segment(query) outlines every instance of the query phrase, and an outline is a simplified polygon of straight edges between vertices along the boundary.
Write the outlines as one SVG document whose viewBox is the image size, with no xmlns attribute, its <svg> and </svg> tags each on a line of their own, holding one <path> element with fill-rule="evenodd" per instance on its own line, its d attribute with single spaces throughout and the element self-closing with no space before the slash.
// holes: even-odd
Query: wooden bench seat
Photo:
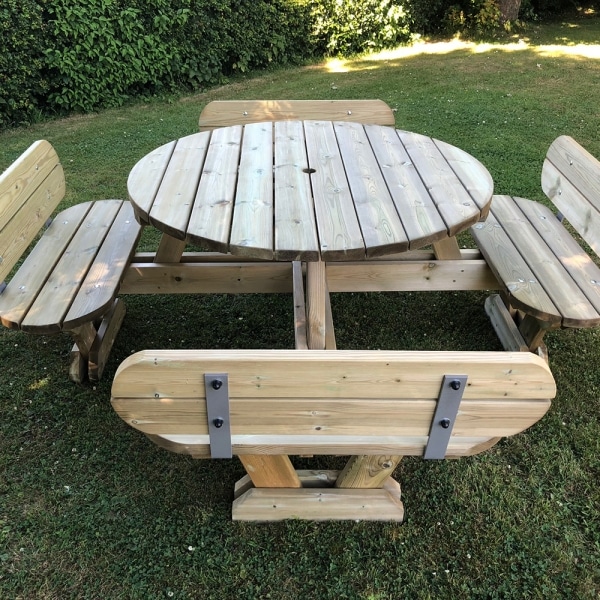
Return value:
<svg viewBox="0 0 600 600">
<path fill-rule="evenodd" d="M 529 348 L 534 351 L 540 347 L 544 333 L 550 329 L 592 327 L 600 325 L 600 268 L 569 232 L 561 221 L 563 216 L 596 254 L 600 255 L 600 162 L 570 137 L 561 135 L 550 147 L 543 165 L 541 181 L 543 191 L 559 210 L 559 218 L 545 205 L 531 200 L 503 195 L 493 196 L 491 212 L 485 223 L 476 224 L 471 231 L 482 254 L 500 283 L 504 304 L 512 316 Z"/>
<path fill-rule="evenodd" d="M 199 128 L 201 132 L 223 126 L 269 121 L 296 120 L 307 120 L 311 119 L 337 121 L 349 121 L 392 126 L 396 125 L 393 110 L 383 100 L 371 99 L 364 100 L 259 100 L 215 101 L 208 103 L 202 111 L 199 120 Z"/>
<path fill-rule="evenodd" d="M 230 414 L 222 414 L 224 428 L 229 428 L 231 454 L 239 456 L 249 475 L 237 485 L 233 519 L 274 520 L 285 518 L 402 520 L 399 485 L 389 477 L 403 455 L 428 456 L 434 426 L 445 428 L 450 439 L 438 458 L 468 456 L 489 448 L 502 437 L 517 434 L 532 425 L 546 413 L 555 394 L 555 382 L 545 361 L 530 352 L 477 352 L 258 350 L 150 350 L 131 355 L 119 367 L 112 386 L 112 406 L 127 423 L 147 435 L 152 441 L 169 450 L 201 458 L 211 457 L 213 435 L 210 390 L 213 379 L 225 379 Z M 315 474 L 294 471 L 287 454 L 355 455 L 342 472 Z M 447 407 L 441 396 L 447 384 L 460 393 L 458 415 L 448 414 L 444 424 Z M 465 385 L 455 385 L 458 376 L 466 377 Z M 327 489 L 314 490 L 320 478 Z"/>
<path fill-rule="evenodd" d="M 3 326 L 36 334 L 53 334 L 67 330 L 76 341 L 70 375 L 73 380 L 81 381 L 89 370 L 90 379 L 99 379 L 114 338 L 124 316 L 124 305 L 115 297 L 141 234 L 141 226 L 136 222 L 130 202 L 120 200 L 100 200 L 75 205 L 57 214 L 0 294 L 0 318 Z M 0 177 L 0 281 L 7 277 L 45 224 L 65 193 L 64 173 L 56 152 L 49 142 L 42 140 L 34 143 Z"/>
</svg>

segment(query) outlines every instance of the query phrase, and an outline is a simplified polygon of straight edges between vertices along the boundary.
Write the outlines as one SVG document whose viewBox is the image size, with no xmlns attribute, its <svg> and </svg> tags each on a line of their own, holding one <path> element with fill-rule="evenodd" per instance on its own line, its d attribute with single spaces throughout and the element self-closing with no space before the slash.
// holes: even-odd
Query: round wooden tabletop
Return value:
<svg viewBox="0 0 600 600">
<path fill-rule="evenodd" d="M 426 136 L 379 125 L 324 121 L 276 121 L 232 126 L 193 134 L 166 144 L 149 153 L 134 166 L 128 178 L 128 192 L 138 218 L 173 237 L 211 250 L 262 259 L 318 261 L 357 260 L 419 248 L 455 235 L 487 216 L 493 192 L 493 180 L 484 166 L 468 153 L 447 143 Z"/>
</svg>

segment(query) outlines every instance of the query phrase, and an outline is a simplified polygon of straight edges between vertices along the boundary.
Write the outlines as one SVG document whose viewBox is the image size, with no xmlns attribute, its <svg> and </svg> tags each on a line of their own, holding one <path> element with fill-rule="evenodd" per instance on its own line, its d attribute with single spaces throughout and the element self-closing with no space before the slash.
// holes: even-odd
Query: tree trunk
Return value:
<svg viewBox="0 0 600 600">
<path fill-rule="evenodd" d="M 515 21 L 518 17 L 520 7 L 521 3 L 521 0 L 498 0 L 498 4 L 501 14 L 501 22 L 504 23 L 508 21 Z"/>
</svg>

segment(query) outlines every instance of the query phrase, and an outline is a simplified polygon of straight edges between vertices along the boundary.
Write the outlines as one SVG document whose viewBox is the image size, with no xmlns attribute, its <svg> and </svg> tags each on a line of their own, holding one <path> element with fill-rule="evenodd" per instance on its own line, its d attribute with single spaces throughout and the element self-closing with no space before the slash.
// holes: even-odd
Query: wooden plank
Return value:
<svg viewBox="0 0 600 600">
<path fill-rule="evenodd" d="M 367 257 L 408 250 L 408 239 L 372 148 L 362 125 L 355 123 L 335 123 L 334 128 L 360 226 L 365 245 Z"/>
<path fill-rule="evenodd" d="M 275 122 L 275 154 L 274 158 L 275 196 L 275 258 L 279 260 L 301 260 L 316 261 L 319 256 L 319 246 L 311 188 L 305 137 L 302 123 L 297 121 Z"/>
<path fill-rule="evenodd" d="M 535 274 L 515 247 L 512 240 L 495 215 L 496 207 L 512 202 L 511 197 L 495 195 L 492 210 L 485 223 L 480 223 L 471 228 L 471 232 L 477 244 L 498 281 L 502 283 L 504 291 L 508 295 L 510 302 L 515 308 L 527 311 L 544 320 L 560 323 L 562 318 L 558 309 Z"/>
<path fill-rule="evenodd" d="M 294 316 L 295 349 L 308 350 L 307 333 L 307 328 L 306 305 L 305 300 L 302 267 L 301 262 L 295 261 L 293 264 L 293 292 Z"/>
<path fill-rule="evenodd" d="M 5 171 L 0 174 L 0 196 L 2 200 L 0 207 L 0 233 L 6 226 L 23 207 L 28 202 L 31 195 L 39 186 L 43 185 L 47 178 L 53 173 L 64 178 L 63 172 L 56 152 L 50 143 L 45 140 L 39 140 L 34 143 L 15 160 L 9 166 Z M 62 198 L 54 195 L 55 207 Z M 35 208 L 30 212 L 35 213 Z"/>
<path fill-rule="evenodd" d="M 466 290 L 498 290 L 500 285 L 491 269 L 483 259 L 439 260 L 434 258 L 422 260 L 372 261 L 350 262 L 327 262 L 326 267 L 328 288 L 331 293 L 338 292 L 401 291 L 443 291 Z"/>
<path fill-rule="evenodd" d="M 222 252 L 227 252 L 234 205 L 235 191 L 237 181 L 243 131 L 241 126 L 217 130 L 212 133 L 208 150 L 188 227 L 188 238 L 192 243 Z"/>
<path fill-rule="evenodd" d="M 564 214 L 570 203 L 569 197 L 557 194 L 555 185 L 544 185 L 544 171 L 551 165 L 558 171 L 562 174 L 564 179 L 572 183 L 586 200 L 587 205 L 594 207 L 596 211 L 600 211 L 600 161 L 579 144 L 572 137 L 563 135 L 558 137 L 549 148 L 543 168 L 542 177 L 542 186 L 545 192 L 553 201 L 559 210 Z M 553 179 L 552 175 L 547 182 L 550 183 Z"/>
<path fill-rule="evenodd" d="M 377 455 L 373 456 L 365 455 L 358 455 L 351 458 L 339 475 L 334 486 L 340 488 L 381 488 L 390 477 L 394 470 L 401 460 L 402 456 L 394 455 Z"/>
<path fill-rule="evenodd" d="M 100 202 L 92 202 L 90 208 L 64 253 L 56 264 L 52 272 L 21 323 L 21 330 L 36 333 L 55 333 L 62 330 L 62 323 L 86 276 L 123 202 L 114 199 Z"/>
<path fill-rule="evenodd" d="M 245 126 L 242 144 L 233 218 L 231 228 L 229 247 L 230 252 L 235 255 L 250 256 L 257 258 L 272 259 L 274 254 L 273 241 L 274 202 L 273 197 L 273 128 L 271 124 L 256 123 Z"/>
<path fill-rule="evenodd" d="M 306 280 L 306 304 L 307 326 L 307 337 L 308 347 L 312 349 L 321 350 L 325 349 L 326 337 L 326 297 L 328 293 L 327 286 L 325 264 L 321 261 L 307 263 Z"/>
<path fill-rule="evenodd" d="M 234 436 L 232 440 L 233 453 L 237 455 L 259 453 L 301 455 L 353 455 L 357 454 L 374 455 L 385 455 L 394 454 L 408 456 L 422 456 L 427 442 L 426 436 L 301 436 L 265 436 L 240 437 Z M 197 459 L 211 458 L 208 436 L 177 435 L 173 434 L 157 435 L 145 434 L 158 446 L 172 452 L 185 454 Z M 446 455 L 447 459 L 473 455 L 483 451 L 497 443 L 498 437 L 485 436 L 480 438 L 472 437 L 451 437 Z"/>
<path fill-rule="evenodd" d="M 250 100 L 228 101 L 214 101 L 207 104 L 202 111 L 199 120 L 199 126 L 201 130 L 205 130 L 235 124 L 242 124 L 265 121 L 272 121 L 317 119 L 339 121 L 351 121 L 393 126 L 395 122 L 393 111 L 384 101 L 372 99 L 360 100 Z"/>
<path fill-rule="evenodd" d="M 481 162 L 463 150 L 445 142 L 438 140 L 434 140 L 436 145 L 453 170 L 458 176 L 462 184 L 473 199 L 480 211 L 480 218 L 485 218 L 489 212 L 491 204 L 493 192 L 493 180 L 490 173 Z"/>
<path fill-rule="evenodd" d="M 586 185 L 579 180 L 571 181 L 564 176 L 550 163 L 546 161 L 542 174 L 542 187 L 550 199 L 559 209 L 563 215 L 596 253 L 600 257 L 600 211 L 593 203 L 593 196 L 584 196 L 577 186 L 585 189 Z M 595 193 L 600 195 L 600 182 Z M 596 177 L 600 177 L 600 164 L 598 170 Z"/>
<path fill-rule="evenodd" d="M 162 177 L 149 213 L 149 222 L 165 233 L 177 239 L 184 240 L 187 234 L 187 227 L 209 143 L 210 137 L 208 133 L 199 133 L 181 138 L 177 141 Z M 138 206 L 137 196 L 131 196 L 131 189 L 128 184 L 132 201 Z M 144 174 L 150 179 L 148 171 Z M 160 170 L 156 169 L 155 174 L 159 174 Z"/>
<path fill-rule="evenodd" d="M 173 141 L 159 147 L 148 154 L 135 164 L 128 176 L 127 185 L 129 197 L 136 209 L 136 214 L 143 222 L 148 223 L 154 201 L 177 142 Z"/>
<path fill-rule="evenodd" d="M 343 164 L 332 123 L 323 121 L 306 121 L 305 128 L 309 163 L 309 167 L 316 170 L 311 176 L 316 217 L 319 235 L 320 248 L 322 260 L 348 260 L 365 258 L 365 248 Z"/>
<path fill-rule="evenodd" d="M 437 398 L 443 375 L 447 373 L 469 373 L 469 384 L 464 395 L 465 399 L 497 398 L 498 390 L 502 389 L 504 398 L 552 398 L 555 391 L 554 381 L 546 364 L 538 357 L 520 353 L 474 351 L 470 352 L 386 351 L 338 350 L 334 352 L 314 350 L 145 350 L 129 357 L 120 365 L 111 391 L 115 398 L 200 398 L 204 398 L 203 372 L 229 372 L 229 396 L 260 399 L 300 397 L 322 399 L 334 393 L 337 398 L 405 398 L 426 399 Z"/>
<path fill-rule="evenodd" d="M 110 310 L 103 318 L 95 338 L 90 349 L 88 365 L 88 374 L 90 381 L 99 381 L 101 378 L 117 334 L 123 322 L 126 310 L 125 305 L 120 299 L 115 299 Z"/>
<path fill-rule="evenodd" d="M 375 444 L 383 442 L 398 449 L 402 446 L 402 438 L 419 437 L 425 444 L 438 399 L 402 398 L 398 399 L 378 398 L 367 395 L 363 398 L 331 397 L 324 389 L 322 399 L 296 397 L 260 398 L 234 395 L 230 398 L 232 439 L 237 453 L 278 454 L 281 447 L 303 445 L 326 448 L 330 444 L 345 441 L 346 447 L 358 447 L 363 439 Z M 464 400 L 453 430 L 454 438 L 487 438 L 517 434 L 531 426 L 545 414 L 550 405 L 548 399 L 515 397 L 516 391 L 510 388 L 511 383 L 503 382 L 503 386 L 484 393 L 483 397 Z M 201 397 L 179 398 L 133 398 L 134 390 L 130 395 L 122 396 L 113 394 L 113 406 L 122 419 L 143 433 L 165 436 L 202 436 L 208 434 L 205 399 Z M 501 396 L 505 393 L 509 396 L 507 400 Z"/>
<path fill-rule="evenodd" d="M 57 263 L 63 255 L 79 228 L 80 223 L 85 219 L 93 203 L 83 203 L 69 208 L 62 212 L 59 218 L 55 219 L 29 254 L 4 291 L 0 296 L 0 317 L 4 326 L 15 329 L 19 328 L 29 309 L 46 283 L 47 279 Z M 56 321 L 60 320 L 57 316 Z"/>
<path fill-rule="evenodd" d="M 333 488 L 339 474 L 338 470 L 296 470 L 296 473 L 301 483 L 301 487 L 306 488 L 324 488 L 328 487 Z M 234 499 L 239 497 L 249 490 L 253 488 L 254 486 L 250 477 L 247 475 L 235 483 L 234 488 Z"/>
<path fill-rule="evenodd" d="M 366 126 L 365 130 L 377 159 L 401 220 L 411 249 L 419 248 L 448 235 L 447 228 L 415 167 L 413 162 L 397 133 L 391 130 Z"/>
<path fill-rule="evenodd" d="M 424 183 L 446 225 L 449 236 L 453 236 L 464 229 L 480 220 L 481 214 L 480 209 L 453 170 L 444 156 L 440 151 L 433 139 L 419 134 L 403 131 L 397 132 L 409 155 L 411 160 Z"/>
<path fill-rule="evenodd" d="M 395 488 L 391 488 L 365 490 L 353 489 L 305 488 L 296 490 L 286 489 L 251 489 L 233 501 L 232 520 L 251 521 L 277 521 L 287 519 L 306 519 L 316 521 L 326 520 L 385 521 L 403 522 L 404 511 L 400 496 L 399 486 Z"/>
<path fill-rule="evenodd" d="M 503 227 L 521 258 L 521 262 L 526 262 L 534 275 L 535 282 L 542 286 L 556 308 L 564 326 L 589 326 L 600 323 L 600 315 L 591 305 L 576 283 L 572 280 L 569 274 L 521 210 L 519 206 L 525 206 L 533 201 L 513 199 L 504 196 L 494 198 L 493 213 Z M 538 319 L 552 321 L 541 315 L 533 315 L 531 309 L 527 311 Z"/>
<path fill-rule="evenodd" d="M 239 458 L 252 481 L 255 488 L 301 488 L 301 482 L 288 457 L 284 455 L 240 455 Z"/>
<path fill-rule="evenodd" d="M 28 196 L 24 205 L 15 213 L 10 221 L 0 230 L 0 281 L 4 280 L 18 261 L 47 221 L 59 202 L 64 197 L 65 189 L 65 182 L 62 168 L 59 163 L 37 188 L 27 188 Z M 26 181 L 18 180 L 14 185 L 27 185 Z M 6 195 L 11 203 L 12 195 Z M 19 200 L 22 194 L 18 194 Z"/>
<path fill-rule="evenodd" d="M 600 269 L 577 243 L 563 225 L 547 207 L 539 203 L 523 199 L 515 198 L 515 202 L 526 217 L 543 239 L 545 243 L 592 305 L 596 312 L 600 312 Z M 562 287 L 562 283 L 556 283 Z"/>
<path fill-rule="evenodd" d="M 63 330 L 71 329 L 105 314 L 112 304 L 128 264 L 138 242 L 142 231 L 141 227 L 134 217 L 132 207 L 129 202 L 121 202 L 117 213 L 89 270 L 81 283 L 78 293 L 70 307 L 63 322 Z M 98 201 L 105 203 L 114 201 Z"/>
<path fill-rule="evenodd" d="M 505 350 L 510 351 L 528 351 L 528 347 L 525 341 L 521 335 L 516 324 L 499 295 L 495 294 L 486 299 L 485 304 L 485 310 L 497 335 L 500 342 Z"/>
</svg>

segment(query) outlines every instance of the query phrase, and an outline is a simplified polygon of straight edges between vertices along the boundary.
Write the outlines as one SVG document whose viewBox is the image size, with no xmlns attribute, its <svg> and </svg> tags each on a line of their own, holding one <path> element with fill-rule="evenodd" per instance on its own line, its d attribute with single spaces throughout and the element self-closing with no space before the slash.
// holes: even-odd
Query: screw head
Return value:
<svg viewBox="0 0 600 600">
<path fill-rule="evenodd" d="M 456 391 L 460 389 L 461 385 L 461 382 L 458 380 L 452 380 L 450 383 L 450 387 L 454 390 Z"/>
<path fill-rule="evenodd" d="M 450 419 L 446 418 L 445 418 L 440 421 L 440 426 L 445 429 L 447 429 L 449 428 L 451 423 Z"/>
<path fill-rule="evenodd" d="M 222 418 L 218 417 L 213 420 L 213 424 L 216 428 L 220 428 L 223 426 L 224 422 L 224 421 Z"/>
<path fill-rule="evenodd" d="M 218 390 L 222 387 L 223 383 L 221 380 L 217 379 L 216 379 L 211 382 L 211 387 L 212 385 L 213 389 Z"/>
</svg>

